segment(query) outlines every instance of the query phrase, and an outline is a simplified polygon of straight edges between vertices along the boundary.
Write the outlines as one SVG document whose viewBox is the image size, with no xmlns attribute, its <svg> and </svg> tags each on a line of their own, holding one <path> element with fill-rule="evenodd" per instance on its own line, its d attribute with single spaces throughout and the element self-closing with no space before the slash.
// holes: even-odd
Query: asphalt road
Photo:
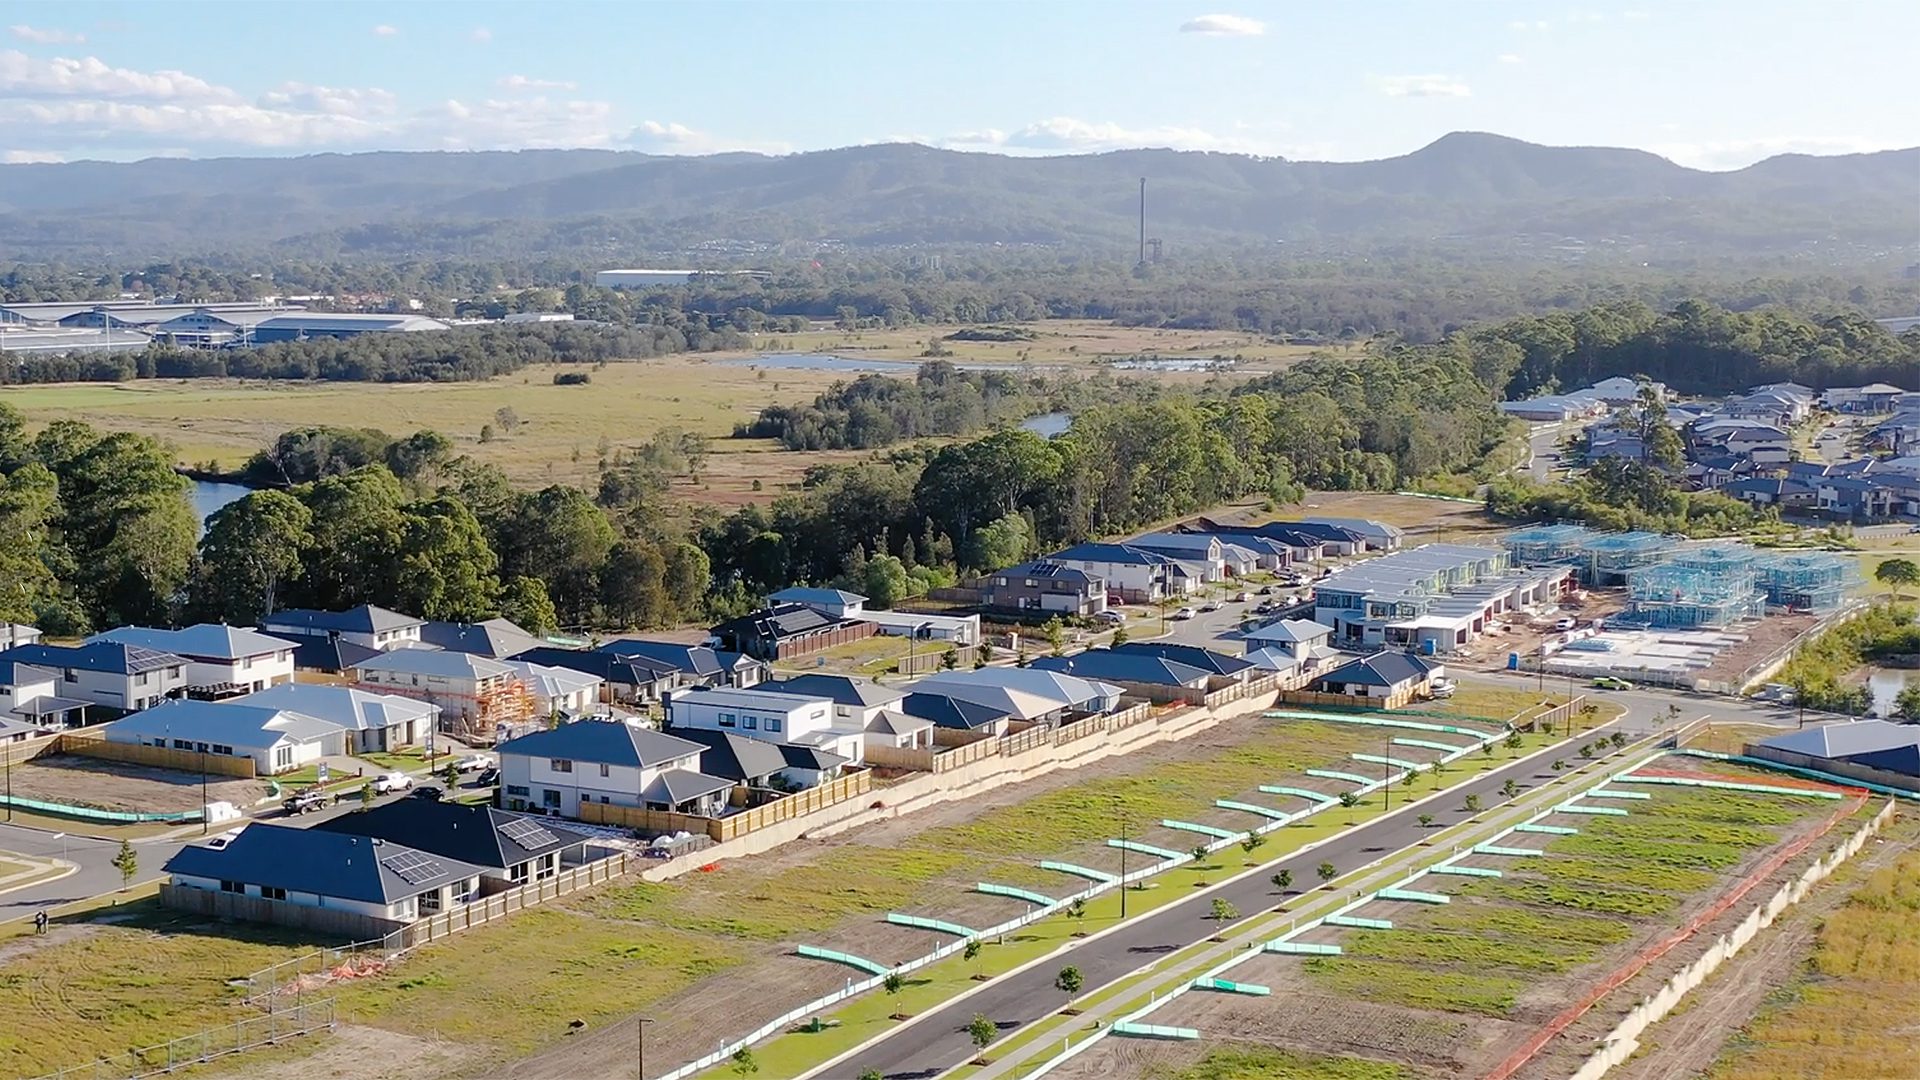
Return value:
<svg viewBox="0 0 1920 1080">
<path fill-rule="evenodd" d="M 987 985 L 974 996 L 938 1009 L 845 1062 L 838 1071 L 878 1070 L 890 1080 L 933 1077 L 977 1055 L 965 1026 L 976 1013 L 990 1017 L 1005 1035 L 1056 1011 L 1062 998 L 1052 983 L 1059 967 L 1071 963 L 1081 969 L 1087 993 L 1133 973 L 1158 958 L 1199 942 L 1216 932 L 1209 916 L 1213 899 L 1226 898 L 1244 915 L 1271 909 L 1280 901 L 1267 879 L 1280 868 L 1290 869 L 1296 882 L 1312 883 L 1321 861 L 1348 872 L 1416 844 L 1426 834 L 1412 813 L 1364 824 L 1313 849 L 1280 861 L 1243 880 L 1202 891 L 1042 963 Z M 1645 732 L 1676 703 L 1688 720 L 1709 711 L 1723 720 L 1792 726 L 1793 711 L 1644 691 L 1632 691 L 1606 695 L 1627 707 L 1626 717 L 1593 729 L 1596 734 Z M 1549 756 L 1498 768 L 1454 789 L 1419 812 L 1433 814 L 1436 830 L 1459 824 L 1472 817 L 1461 808 L 1466 793 L 1478 794 L 1484 811 L 1506 803 L 1499 789 L 1511 778 L 1523 794 L 1554 778 Z M 1513 678 L 1465 674 L 1466 679 L 1511 687 Z"/>
</svg>

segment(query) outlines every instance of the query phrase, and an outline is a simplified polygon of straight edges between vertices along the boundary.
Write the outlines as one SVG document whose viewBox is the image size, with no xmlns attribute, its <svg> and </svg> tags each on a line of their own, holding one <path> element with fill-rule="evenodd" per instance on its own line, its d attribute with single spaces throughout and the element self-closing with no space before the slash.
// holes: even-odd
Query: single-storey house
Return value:
<svg viewBox="0 0 1920 1080">
<path fill-rule="evenodd" d="M 1896 723 L 1880 720 L 1824 724 L 1766 737 L 1747 749 L 1749 754 L 1789 765 L 1820 770 L 1844 767 L 1848 774 L 1910 790 L 1920 790 L 1920 725 Z M 1871 769 L 1882 775 L 1859 776 L 1854 770 Z"/>
<path fill-rule="evenodd" d="M 343 753 L 350 755 L 365 752 L 392 752 L 425 740 L 435 728 L 440 706 L 418 699 L 329 684 L 285 683 L 231 700 L 230 704 L 270 708 L 312 717 L 332 725 L 344 731 Z"/>
<path fill-rule="evenodd" d="M 698 763 L 700 771 L 708 775 L 723 778 L 750 788 L 770 788 L 775 778 L 787 768 L 787 762 L 778 744 L 728 731 L 695 729 L 679 729 L 674 736 L 703 746 Z"/>
<path fill-rule="evenodd" d="M 1038 560 L 999 570 L 981 580 L 982 606 L 991 611 L 1018 613 L 1029 612 L 1067 616 L 1090 616 L 1108 610 L 1108 586 L 1104 578 L 1074 566 L 1047 560 Z"/>
<path fill-rule="evenodd" d="M 293 652 L 294 664 L 297 670 L 331 674 L 347 673 L 361 662 L 378 654 L 381 650 L 369 648 L 341 639 L 316 638 L 294 639 L 299 642 Z"/>
<path fill-rule="evenodd" d="M 1175 688 L 1205 692 L 1209 684 L 1209 674 L 1202 669 L 1154 655 L 1116 652 L 1105 648 L 1097 648 L 1070 655 L 1046 656 L 1033 660 L 1029 669 L 1066 674 L 1086 679 L 1099 679 L 1131 689 Z"/>
<path fill-rule="evenodd" d="M 1153 641 L 1131 641 L 1110 648 L 1115 653 L 1154 656 L 1174 661 L 1206 671 L 1211 676 L 1244 682 L 1254 665 L 1242 658 L 1199 646 Z"/>
<path fill-rule="evenodd" d="M 325 830 L 256 823 L 244 826 L 237 836 L 185 847 L 163 866 L 174 886 L 246 896 L 292 905 L 343 911 L 403 924 L 461 906 L 479 896 L 483 868 L 378 839 Z"/>
<path fill-rule="evenodd" d="M 276 707 L 184 699 L 167 701 L 104 726 L 101 731 L 109 742 L 161 747 L 223 756 L 252 758 L 257 775 L 272 775 L 295 770 L 328 756 L 345 754 L 345 732 L 339 727 L 320 719 Z"/>
<path fill-rule="evenodd" d="M 862 611 L 856 617 L 875 626 L 877 633 L 888 636 L 911 637 L 924 641 L 934 641 L 956 646 L 972 646 L 980 641 L 980 617 L 976 614 L 962 616 L 933 614 L 908 611 Z"/>
<path fill-rule="evenodd" d="M 1722 493 L 1760 507 L 1777 506 L 1788 509 L 1801 509 L 1813 506 L 1817 501 L 1817 492 L 1811 487 L 1798 481 L 1783 477 L 1752 477 L 1733 481 L 1720 488 Z"/>
<path fill-rule="evenodd" d="M 941 672 L 913 683 L 912 691 L 954 697 L 1003 710 L 1015 719 L 1034 722 L 1055 722 L 1081 715 L 1110 712 L 1118 707 L 1123 688 L 1106 682 L 1031 667 L 1025 668 L 988 667 L 970 671 Z"/>
<path fill-rule="evenodd" d="M 475 623 L 428 621 L 421 626 L 418 641 L 446 651 L 469 653 L 495 659 L 505 659 L 528 650 L 546 645 L 545 641 L 504 618 L 494 618 Z"/>
<path fill-rule="evenodd" d="M 60 679 L 59 695 L 129 712 L 143 709 L 186 692 L 186 659 L 173 654 L 133 645 L 108 642 L 95 642 L 74 646 L 41 644 L 23 645 L 0 652 L 0 664 L 19 663 L 56 672 Z"/>
<path fill-rule="evenodd" d="M 501 797 L 507 808 L 578 818 L 580 804 L 591 802 L 716 817 L 724 809 L 733 781 L 700 773 L 698 766 L 702 745 L 638 725 L 616 721 L 580 720 L 498 743 Z"/>
<path fill-rule="evenodd" d="M 594 838 L 537 817 L 506 812 L 489 806 L 434 800 L 404 799 L 328 819 L 313 827 L 320 830 L 371 838 L 482 869 L 482 893 L 555 877 L 561 869 L 588 861 L 588 846 Z M 494 888 L 486 888 L 486 880 L 496 883 Z"/>
<path fill-rule="evenodd" d="M 1012 713 L 993 706 L 937 693 L 917 692 L 906 695 L 899 706 L 905 714 L 927 720 L 937 727 L 998 737 L 1006 735 Z"/>
<path fill-rule="evenodd" d="M 362 605 L 342 612 L 307 609 L 288 609 L 262 617 L 259 628 L 263 633 L 301 638 L 338 639 L 366 648 L 384 650 L 420 640 L 424 620 L 372 605 Z"/>
<path fill-rule="evenodd" d="M 1407 693 L 1418 695 L 1425 693 L 1433 680 L 1444 673 L 1444 667 L 1428 658 L 1405 652 L 1387 651 L 1352 660 L 1316 678 L 1309 688 L 1320 692 L 1370 698 L 1388 698 Z"/>
<path fill-rule="evenodd" d="M 178 656 L 186 661 L 184 671 L 188 692 L 196 696 L 252 692 L 293 680 L 295 641 L 269 636 L 249 629 L 218 624 L 203 623 L 176 630 L 126 626 L 87 638 L 87 643 L 104 642 L 129 645 Z"/>
<path fill-rule="evenodd" d="M 878 630 L 875 625 L 856 616 L 843 618 L 828 615 L 813 607 L 795 603 L 780 604 L 721 623 L 710 629 L 709 644 L 719 650 L 738 652 L 769 662 L 812 653 L 872 636 Z"/>
<path fill-rule="evenodd" d="M 509 660 L 504 663 L 514 671 L 533 698 L 538 712 L 546 715 L 591 713 L 600 698 L 604 681 L 601 677 L 564 667 L 543 665 L 521 660 Z"/>
<path fill-rule="evenodd" d="M 1391 524 L 1372 519 L 1328 516 L 1316 516 L 1302 519 L 1302 524 L 1338 527 L 1360 535 L 1369 549 L 1384 552 L 1396 551 L 1402 546 L 1405 536 L 1404 530 Z"/>
<path fill-rule="evenodd" d="M 771 594 L 767 598 L 767 607 L 796 604 L 811 608 L 832 619 L 856 618 L 862 615 L 867 597 L 847 591 L 828 588 L 790 587 Z"/>
<path fill-rule="evenodd" d="M 0 715 L 0 745 L 21 741 L 53 733 L 57 729 Z"/>
<path fill-rule="evenodd" d="M 870 746 L 910 749 L 931 748 L 934 744 L 933 730 L 935 725 L 931 721 L 904 713 L 897 708 L 882 709 L 866 723 L 864 741 Z"/>
</svg>

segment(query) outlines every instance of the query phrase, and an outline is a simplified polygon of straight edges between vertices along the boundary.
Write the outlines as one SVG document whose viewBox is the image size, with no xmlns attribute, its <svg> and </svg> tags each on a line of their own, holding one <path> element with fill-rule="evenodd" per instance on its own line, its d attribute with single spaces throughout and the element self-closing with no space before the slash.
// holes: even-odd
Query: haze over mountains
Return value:
<svg viewBox="0 0 1920 1080">
<path fill-rule="evenodd" d="M 1149 177 L 1149 232 L 1175 246 L 1289 244 L 1350 253 L 1444 244 L 1558 255 L 1581 249 L 1645 258 L 1790 257 L 1828 262 L 1913 261 L 1920 148 L 1841 157 L 1779 156 L 1731 173 L 1700 172 L 1635 149 L 1547 147 L 1489 134 L 1455 133 L 1403 157 L 1356 163 L 1298 162 L 1215 153 L 1134 150 L 1082 156 L 1006 157 L 901 144 L 865 146 L 779 157 L 739 153 L 687 158 L 592 150 L 467 153 L 401 153 L 0 166 L 0 249 L 17 258 L 134 260 L 271 250 L 283 256 L 604 254 L 701 249 L 750 253 L 767 245 L 837 241 L 854 245 L 1009 243 L 1117 250 L 1134 242 L 1139 177 Z"/>
</svg>

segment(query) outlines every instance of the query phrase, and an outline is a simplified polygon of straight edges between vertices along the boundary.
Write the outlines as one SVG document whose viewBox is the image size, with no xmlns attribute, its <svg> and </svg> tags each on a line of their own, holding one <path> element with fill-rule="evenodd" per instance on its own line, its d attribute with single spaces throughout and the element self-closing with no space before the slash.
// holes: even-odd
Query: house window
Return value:
<svg viewBox="0 0 1920 1080">
<path fill-rule="evenodd" d="M 529 863 L 522 863 L 509 868 L 509 880 L 518 883 L 524 883 L 529 877 Z"/>
<path fill-rule="evenodd" d="M 736 726 L 736 718 L 734 714 L 728 713 L 719 713 L 717 720 L 719 727 L 731 728 Z"/>
<path fill-rule="evenodd" d="M 543 805 L 550 808 L 559 808 L 561 804 L 561 792 L 553 789 L 543 789 Z"/>
<path fill-rule="evenodd" d="M 192 744 L 190 741 L 181 739 L 174 739 L 172 742 L 173 748 L 179 750 L 192 750 Z"/>
<path fill-rule="evenodd" d="M 280 887 L 262 886 L 260 891 L 263 898 L 271 900 L 285 901 L 287 897 L 285 889 Z"/>
<path fill-rule="evenodd" d="M 550 759 L 550 767 L 553 772 L 570 773 L 573 771 L 573 764 L 571 760 L 567 759 Z"/>
<path fill-rule="evenodd" d="M 212 744 L 211 748 L 213 753 L 229 756 L 234 756 L 233 746 L 222 744 Z"/>
<path fill-rule="evenodd" d="M 274 761 L 276 769 L 282 769 L 291 767 L 293 763 L 293 749 L 289 747 L 277 747 L 275 751 Z"/>
<path fill-rule="evenodd" d="M 78 682 L 78 675 L 76 669 L 64 669 L 63 674 L 65 682 L 72 683 Z"/>
<path fill-rule="evenodd" d="M 439 890 L 431 890 L 419 894 L 416 898 L 419 910 L 423 912 L 438 912 L 441 907 L 441 896 Z"/>
<path fill-rule="evenodd" d="M 510 796 L 515 796 L 526 797 L 530 794 L 528 786 L 508 785 L 505 792 Z"/>
<path fill-rule="evenodd" d="M 222 880 L 220 883 L 220 890 L 224 892 L 239 894 L 244 894 L 245 890 L 243 883 L 235 881 Z"/>
<path fill-rule="evenodd" d="M 148 683 L 148 674 L 143 672 L 135 674 L 134 685 L 143 686 Z"/>
<path fill-rule="evenodd" d="M 599 773 L 602 778 L 606 778 L 610 776 L 610 766 L 606 763 L 601 763 L 599 766 Z"/>
<path fill-rule="evenodd" d="M 749 715 L 742 716 L 742 725 L 745 730 L 756 730 L 758 726 L 758 721 L 756 717 Z"/>
<path fill-rule="evenodd" d="M 769 732 L 777 733 L 782 730 L 782 720 L 774 717 L 769 717 L 766 721 L 765 730 Z"/>
<path fill-rule="evenodd" d="M 601 804 L 609 804 L 610 800 L 609 796 L 603 794 L 598 797 Z"/>
</svg>

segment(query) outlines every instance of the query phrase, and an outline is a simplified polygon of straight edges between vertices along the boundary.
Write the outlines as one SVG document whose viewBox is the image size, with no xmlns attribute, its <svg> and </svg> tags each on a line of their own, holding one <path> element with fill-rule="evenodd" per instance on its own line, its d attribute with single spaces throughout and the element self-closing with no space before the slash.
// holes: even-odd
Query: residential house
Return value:
<svg viewBox="0 0 1920 1080">
<path fill-rule="evenodd" d="M 858 618 L 863 612 L 867 597 L 842 590 L 826 588 L 790 587 L 771 594 L 767 598 L 767 607 L 776 607 L 788 604 L 798 604 L 812 609 L 832 619 Z"/>
<path fill-rule="evenodd" d="M 873 625 L 879 635 L 907 637 L 958 647 L 972 646 L 980 641 L 980 616 L 971 614 L 963 616 L 943 615 L 911 611 L 862 611 L 856 617 Z"/>
<path fill-rule="evenodd" d="M 86 641 L 129 645 L 178 656 L 186 660 L 184 675 L 190 696 L 221 696 L 254 691 L 294 680 L 294 642 L 247 629 L 219 624 L 202 623 L 176 630 L 139 627 L 124 627 L 93 636 Z"/>
<path fill-rule="evenodd" d="M 1771 425 L 1786 428 L 1803 421 L 1811 414 L 1813 400 L 1801 394 L 1778 388 L 1760 388 L 1730 399 L 1721 409 L 1723 415 L 1737 419 L 1759 420 Z"/>
<path fill-rule="evenodd" d="M 600 698 L 607 703 L 644 704 L 662 700 L 665 694 L 684 683 L 684 673 L 668 663 L 643 656 L 622 656 L 600 650 L 580 650 L 544 645 L 513 656 L 507 662 L 511 664 L 523 663 L 570 670 L 600 680 Z"/>
<path fill-rule="evenodd" d="M 536 704 L 517 671 L 506 663 L 471 654 L 414 648 L 395 648 L 362 661 L 349 673 L 354 686 L 377 693 L 392 694 L 424 700 L 440 707 L 441 729 L 456 733 L 483 734 L 502 724 L 524 720 L 536 714 Z"/>
<path fill-rule="evenodd" d="M 375 693 L 341 685 L 310 683 L 284 683 L 234 699 L 229 704 L 269 708 L 322 720 L 344 732 L 342 753 L 350 755 L 366 752 L 394 752 L 425 740 L 436 727 L 439 705 L 405 696 Z"/>
<path fill-rule="evenodd" d="M 982 606 L 991 611 L 1017 613 L 1035 613 L 1068 616 L 1092 616 L 1108 609 L 1108 587 L 1104 578 L 1073 566 L 1046 560 L 1038 560 L 999 570 L 982 580 Z"/>
<path fill-rule="evenodd" d="M 20 645 L 29 645 L 39 643 L 43 636 L 40 630 L 32 626 L 0 621 L 0 652 Z"/>
<path fill-rule="evenodd" d="M 699 685 L 747 688 L 762 682 L 769 676 L 770 668 L 767 662 L 741 652 L 717 650 L 709 645 L 626 637 L 614 639 L 597 646 L 597 650 L 628 658 L 640 657 L 657 664 L 663 664 L 680 673 L 681 678 L 676 685 Z"/>
<path fill-rule="evenodd" d="M 798 789 L 812 788 L 839 778 L 851 761 L 846 757 L 818 746 L 784 743 L 775 744 L 786 762 L 786 768 L 778 775 L 784 782 Z"/>
<path fill-rule="evenodd" d="M 1841 388 L 1830 388 L 1823 393 L 1820 400 L 1824 407 L 1839 412 L 1853 414 L 1884 414 L 1896 412 L 1902 404 L 1905 393 L 1901 388 L 1884 383 L 1874 383 L 1859 387 Z"/>
<path fill-rule="evenodd" d="M 429 621 L 421 625 L 418 640 L 423 644 L 447 651 L 468 653 L 499 660 L 503 660 L 528 650 L 544 646 L 548 643 L 503 617 L 473 623 Z"/>
<path fill-rule="evenodd" d="M 1894 490 L 1886 483 L 1866 476 L 1828 475 L 1819 479 L 1817 487 L 1817 508 L 1838 518 L 1855 521 L 1883 521 L 1893 515 L 1896 501 Z"/>
<path fill-rule="evenodd" d="M 1329 643 L 1334 631 L 1332 627 L 1309 620 L 1287 618 L 1274 621 L 1248 630 L 1243 635 L 1247 648 L 1274 648 L 1300 663 L 1310 666 L 1312 661 L 1330 649 Z"/>
<path fill-rule="evenodd" d="M 1302 518 L 1304 524 L 1334 526 L 1361 535 L 1368 549 L 1381 552 L 1399 551 L 1405 539 L 1405 532 L 1399 527 L 1373 519 L 1325 516 Z"/>
<path fill-rule="evenodd" d="M 1648 454 L 1644 439 L 1637 433 L 1615 426 L 1597 426 L 1587 431 L 1587 447 L 1585 455 L 1588 461 L 1598 461 L 1610 458 L 1618 458 L 1633 461 L 1645 461 Z"/>
<path fill-rule="evenodd" d="M 258 629 L 268 634 L 306 639 L 339 640 L 370 649 L 385 650 L 419 642 L 426 621 L 372 605 L 363 605 L 340 612 L 306 609 L 289 609 L 263 616 Z"/>
<path fill-rule="evenodd" d="M 1562 565 L 1513 570 L 1508 553 L 1500 549 L 1450 544 L 1430 544 L 1363 562 L 1315 583 L 1315 622 L 1334 628 L 1332 642 L 1343 647 L 1405 646 L 1433 653 L 1452 652 L 1478 638 L 1497 615 L 1552 603 L 1569 587 L 1574 568 Z"/>
<path fill-rule="evenodd" d="M 542 665 L 522 660 L 509 660 L 504 663 L 515 672 L 534 700 L 536 710 L 543 715 L 571 714 L 576 715 L 592 713 L 601 696 L 604 680 L 598 676 L 564 667 Z"/>
<path fill-rule="evenodd" d="M 1645 382 L 1622 376 L 1615 376 L 1599 380 L 1590 387 L 1575 393 L 1614 406 L 1636 404 L 1644 387 L 1651 386 L 1663 400 L 1666 395 L 1666 385 L 1656 382 Z"/>
<path fill-rule="evenodd" d="M 1604 407 L 1596 399 L 1571 395 L 1546 395 L 1539 397 L 1516 401 L 1502 401 L 1497 407 L 1506 415 L 1531 422 L 1561 422 L 1575 418 L 1591 416 Z"/>
<path fill-rule="evenodd" d="M 1112 712 L 1118 707 L 1123 688 L 1107 682 L 1029 667 L 1025 668 L 988 667 L 969 671 L 942 672 L 919 680 L 909 688 L 915 693 L 941 695 L 990 706 L 1017 720 L 1052 724 L 1086 715 Z"/>
<path fill-rule="evenodd" d="M 1309 687 L 1319 692 L 1367 698 L 1388 698 L 1408 694 L 1419 696 L 1426 694 L 1433 680 L 1445 674 L 1443 667 L 1431 660 L 1411 653 L 1388 651 L 1353 660 L 1321 675 Z"/>
<path fill-rule="evenodd" d="M 866 723 L 864 743 L 868 746 L 882 746 L 890 748 L 913 749 L 931 748 L 935 743 L 933 722 L 893 708 L 882 710 Z"/>
<path fill-rule="evenodd" d="M 58 673 L 60 680 L 59 695 L 122 711 L 135 711 L 185 693 L 187 687 L 185 658 L 138 646 L 108 642 L 95 642 L 74 646 L 39 644 L 17 646 L 0 653 L 0 663 L 21 663 Z"/>
<path fill-rule="evenodd" d="M 313 827 L 318 830 L 373 839 L 481 869 L 481 893 L 499 892 L 514 886 L 551 879 L 563 869 L 589 862 L 588 847 L 595 838 L 540 818 L 516 814 L 486 806 L 434 800 L 405 799 L 334 817 Z"/>
<path fill-rule="evenodd" d="M 383 650 L 373 649 L 340 639 L 311 637 L 293 639 L 298 643 L 293 651 L 293 660 L 296 670 L 330 674 L 343 674 L 349 672 L 361 662 L 377 655 Z"/>
<path fill-rule="evenodd" d="M 1105 582 L 1111 604 L 1115 598 L 1127 603 L 1148 603 L 1185 593 L 1184 573 L 1176 570 L 1174 560 L 1168 556 L 1123 544 L 1089 542 L 1076 545 L 1046 556 L 1043 561 L 1081 571 Z"/>
<path fill-rule="evenodd" d="M 1799 481 L 1783 477 L 1752 477 L 1728 482 L 1720 488 L 1721 493 L 1759 507 L 1774 506 L 1787 510 L 1807 509 L 1817 504 L 1818 496 L 1814 488 Z"/>
<path fill-rule="evenodd" d="M 85 721 L 86 700 L 59 697 L 60 678 L 59 673 L 22 662 L 0 659 L 0 719 L 18 718 L 36 727 L 54 729 L 82 726 Z"/>
<path fill-rule="evenodd" d="M 1217 679 L 1245 682 L 1254 666 L 1242 658 L 1199 646 L 1178 644 L 1159 641 L 1132 641 L 1110 647 L 1114 653 L 1154 656 L 1174 661 L 1201 669 Z"/>
<path fill-rule="evenodd" d="M 703 747 L 699 757 L 699 769 L 704 774 L 729 780 L 740 786 L 765 789 L 775 786 L 777 777 L 787 769 L 787 761 L 778 744 L 728 731 L 687 728 L 676 731 L 675 736 Z"/>
<path fill-rule="evenodd" d="M 1268 569 L 1284 569 L 1297 563 L 1307 563 L 1331 556 L 1352 554 L 1364 545 L 1364 539 L 1340 527 L 1320 526 L 1300 527 L 1289 523 L 1271 522 L 1256 526 L 1218 523 L 1203 517 L 1196 522 L 1183 527 L 1186 531 L 1211 534 L 1223 540 L 1250 547 L 1262 548 L 1277 557 Z"/>
<path fill-rule="evenodd" d="M 874 624 L 858 618 L 840 618 L 824 614 L 815 608 L 787 602 L 712 626 L 708 644 L 718 649 L 740 653 L 769 662 L 805 655 L 872 636 L 876 629 Z"/>
<path fill-rule="evenodd" d="M 1118 652 L 1105 648 L 1094 648 L 1076 654 L 1047 656 L 1034 659 L 1028 669 L 1059 673 L 1091 680 L 1102 680 L 1135 691 L 1155 695 L 1162 690 L 1184 690 L 1205 693 L 1209 687 L 1209 675 L 1205 670 L 1159 656 Z"/>
<path fill-rule="evenodd" d="M 58 729 L 0 715 L 0 748 L 9 743 L 21 742 L 53 733 Z"/>
<path fill-rule="evenodd" d="M 1126 541 L 1126 546 L 1168 557 L 1198 567 L 1201 580 L 1207 583 L 1218 583 L 1233 575 L 1251 572 L 1253 566 L 1236 563 L 1230 566 L 1224 554 L 1222 541 L 1212 534 L 1167 532 L 1145 534 Z"/>
<path fill-rule="evenodd" d="M 1012 712 L 991 705 L 931 692 L 908 693 L 899 706 L 906 715 L 925 719 L 937 727 L 994 737 L 1006 736 Z"/>
<path fill-rule="evenodd" d="M 1266 534 L 1303 536 L 1319 543 L 1323 555 L 1345 557 L 1364 553 L 1371 546 L 1367 536 L 1348 526 L 1310 520 L 1272 522 L 1260 527 Z"/>
<path fill-rule="evenodd" d="M 310 716 L 275 707 L 188 699 L 166 701 L 103 726 L 106 741 L 252 759 L 257 775 L 274 775 L 299 769 L 326 756 L 345 754 L 345 734 L 341 727 Z"/>
<path fill-rule="evenodd" d="M 183 848 L 163 866 L 173 886 L 239 895 L 292 905 L 346 912 L 403 925 L 462 905 L 479 896 L 484 868 L 386 841 L 328 830 L 255 823 L 244 826 L 237 835 Z"/>
<path fill-rule="evenodd" d="M 904 691 L 884 686 L 869 679 L 833 674 L 803 674 L 763 684 L 760 689 L 778 693 L 810 698 L 826 698 L 834 703 L 834 726 L 863 731 L 882 711 L 895 708 L 905 695 Z"/>
<path fill-rule="evenodd" d="M 615 721 L 581 720 L 504 741 L 495 748 L 500 762 L 502 800 L 507 810 L 525 810 L 578 818 L 580 805 L 588 802 L 717 817 L 724 809 L 732 781 L 699 772 L 702 745 L 638 725 Z"/>
<path fill-rule="evenodd" d="M 853 718 L 856 705 L 839 706 L 825 693 L 788 693 L 769 688 L 781 684 L 770 684 L 750 689 L 692 687 L 671 693 L 665 704 L 668 730 L 692 729 L 725 730 L 774 743 L 789 743 L 823 749 L 858 763 L 864 760 L 863 746 L 865 720 Z M 849 708 L 848 718 L 836 716 L 836 708 Z"/>
</svg>

